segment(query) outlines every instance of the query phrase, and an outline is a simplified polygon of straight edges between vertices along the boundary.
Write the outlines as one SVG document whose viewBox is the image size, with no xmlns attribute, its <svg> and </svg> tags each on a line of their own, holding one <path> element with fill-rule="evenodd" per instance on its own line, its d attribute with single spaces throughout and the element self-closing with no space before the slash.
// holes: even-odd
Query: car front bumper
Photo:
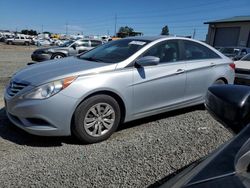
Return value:
<svg viewBox="0 0 250 188">
<path fill-rule="evenodd" d="M 13 124 L 31 134 L 42 136 L 67 136 L 71 135 L 71 122 L 75 107 L 76 107 L 76 99 L 63 95 L 59 93 L 47 99 L 41 100 L 34 100 L 28 99 L 30 100 L 21 99 L 17 96 L 13 97 L 8 96 L 7 92 L 5 92 L 4 97 L 6 112 L 9 119 Z"/>
<path fill-rule="evenodd" d="M 51 54 L 34 54 L 34 52 L 31 56 L 31 59 L 34 61 L 39 61 L 37 62 L 49 60 L 51 59 Z"/>
</svg>

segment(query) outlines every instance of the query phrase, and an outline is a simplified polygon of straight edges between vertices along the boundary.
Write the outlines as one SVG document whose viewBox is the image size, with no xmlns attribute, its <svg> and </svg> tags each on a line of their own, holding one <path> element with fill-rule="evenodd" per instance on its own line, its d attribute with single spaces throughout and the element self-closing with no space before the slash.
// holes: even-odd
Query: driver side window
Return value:
<svg viewBox="0 0 250 188">
<path fill-rule="evenodd" d="M 143 56 L 154 56 L 160 58 L 160 63 L 175 62 L 180 60 L 180 56 L 179 49 L 178 41 L 176 40 L 169 40 L 167 41 L 162 42 L 158 44 L 157 44 L 149 49 Z"/>
</svg>

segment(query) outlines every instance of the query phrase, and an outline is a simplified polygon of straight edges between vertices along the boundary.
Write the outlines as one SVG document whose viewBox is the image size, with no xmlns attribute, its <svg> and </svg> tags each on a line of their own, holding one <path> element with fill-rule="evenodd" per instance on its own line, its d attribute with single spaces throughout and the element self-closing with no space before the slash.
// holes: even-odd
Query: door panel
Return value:
<svg viewBox="0 0 250 188">
<path fill-rule="evenodd" d="M 186 67 L 187 79 L 185 95 L 186 95 L 186 99 L 190 101 L 193 100 L 198 100 L 202 101 L 204 99 L 206 92 L 208 88 L 215 80 L 213 80 L 214 78 L 214 70 L 217 65 L 218 65 L 220 58 L 220 56 L 218 55 L 210 49 L 203 45 L 193 41 L 184 41 L 182 42 L 183 46 L 183 50 L 184 58 L 186 61 Z"/>
<path fill-rule="evenodd" d="M 213 83 L 213 72 L 214 68 L 216 65 L 216 60 L 210 60 L 212 59 L 208 60 L 202 60 L 188 61 L 186 65 L 187 81 L 186 90 L 185 94 L 187 98 L 187 100 L 194 100 L 199 98 L 203 99 L 209 86 Z"/>
<path fill-rule="evenodd" d="M 155 110 L 159 110 L 168 106 L 178 104 L 182 102 L 184 97 L 185 85 L 186 81 L 185 64 L 184 62 L 177 62 L 175 63 L 167 63 L 161 64 L 154 66 L 149 66 L 138 68 L 134 68 L 133 74 L 134 80 L 134 114 L 139 115 Z"/>
</svg>

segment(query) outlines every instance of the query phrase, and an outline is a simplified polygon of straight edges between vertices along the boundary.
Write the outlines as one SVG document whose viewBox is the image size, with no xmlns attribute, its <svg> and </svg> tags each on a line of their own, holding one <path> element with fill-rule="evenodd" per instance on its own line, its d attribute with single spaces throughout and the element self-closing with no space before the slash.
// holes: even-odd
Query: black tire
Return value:
<svg viewBox="0 0 250 188">
<path fill-rule="evenodd" d="M 121 118 L 121 114 L 120 107 L 117 101 L 112 97 L 107 95 L 102 94 L 100 95 L 96 95 L 87 99 L 80 104 L 77 108 L 74 114 L 74 118 L 73 120 L 74 122 L 72 126 L 72 132 L 81 142 L 90 144 L 93 143 L 100 142 L 107 139 L 111 136 L 113 132 L 115 132 L 120 122 Z M 99 129 L 103 131 L 103 135 L 94 135 L 96 136 L 91 135 L 89 130 L 90 128 L 86 128 L 85 120 L 90 119 L 88 115 L 92 113 L 91 109 L 92 109 L 97 105 L 101 104 L 105 105 L 105 104 L 113 110 L 112 116 L 116 117 L 114 118 L 112 126 L 107 130 L 105 130 L 106 126 L 102 123 L 101 122 L 95 123 L 91 127 L 91 128 L 100 130 Z M 102 111 L 103 115 L 100 116 L 104 115 L 105 108 L 103 108 Z M 97 115 L 96 117 L 92 117 L 92 119 L 95 118 L 95 122 L 99 120 L 96 119 Z M 106 113 L 108 114 L 109 110 Z M 100 118 L 103 120 L 102 117 Z M 105 120 L 106 118 L 103 117 Z"/>
<path fill-rule="evenodd" d="M 57 59 L 66 57 L 66 55 L 62 53 L 56 53 L 52 55 L 51 58 L 52 59 Z M 58 58 L 56 57 L 61 56 Z"/>
<path fill-rule="evenodd" d="M 220 79 L 219 79 L 215 81 L 213 85 L 222 85 L 226 84 L 224 80 Z"/>
</svg>

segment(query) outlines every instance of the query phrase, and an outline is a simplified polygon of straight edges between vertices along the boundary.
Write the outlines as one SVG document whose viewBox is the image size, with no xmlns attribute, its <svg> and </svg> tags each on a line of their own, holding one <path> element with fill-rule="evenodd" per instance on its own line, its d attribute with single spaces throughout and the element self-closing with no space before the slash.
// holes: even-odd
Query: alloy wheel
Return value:
<svg viewBox="0 0 250 188">
<path fill-rule="evenodd" d="M 112 106 L 106 103 L 97 103 L 88 110 L 84 119 L 84 128 L 86 132 L 90 135 L 95 137 L 99 137 L 105 134 L 113 127 L 115 120 L 115 112 Z"/>
</svg>

